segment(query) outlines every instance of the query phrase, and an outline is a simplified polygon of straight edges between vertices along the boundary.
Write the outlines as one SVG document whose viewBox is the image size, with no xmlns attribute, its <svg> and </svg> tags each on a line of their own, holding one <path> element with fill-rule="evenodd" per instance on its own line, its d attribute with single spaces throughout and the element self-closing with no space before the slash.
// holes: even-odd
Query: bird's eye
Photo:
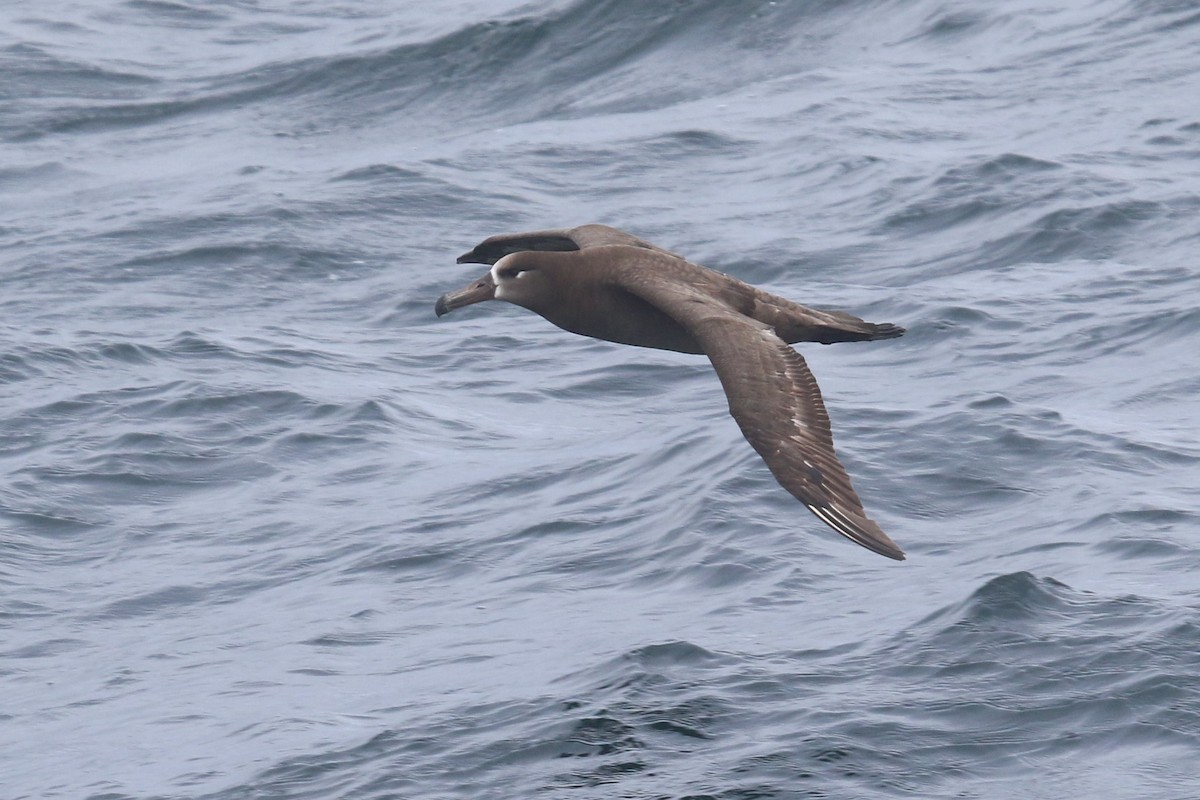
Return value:
<svg viewBox="0 0 1200 800">
<path fill-rule="evenodd" d="M 521 277 L 530 271 L 529 269 L 519 268 L 512 268 L 503 272 L 503 277 L 509 279 L 515 279 Z"/>
</svg>

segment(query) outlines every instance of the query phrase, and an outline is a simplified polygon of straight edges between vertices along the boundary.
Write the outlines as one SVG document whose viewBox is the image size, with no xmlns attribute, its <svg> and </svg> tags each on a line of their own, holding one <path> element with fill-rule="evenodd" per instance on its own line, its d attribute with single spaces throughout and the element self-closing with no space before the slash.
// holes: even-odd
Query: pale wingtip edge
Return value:
<svg viewBox="0 0 1200 800">
<path fill-rule="evenodd" d="M 869 520 L 863 518 L 874 530 L 854 521 L 844 512 L 832 506 L 818 506 L 805 504 L 810 511 L 835 531 L 863 547 L 878 554 L 897 561 L 906 561 L 906 554 L 887 535 Z"/>
</svg>

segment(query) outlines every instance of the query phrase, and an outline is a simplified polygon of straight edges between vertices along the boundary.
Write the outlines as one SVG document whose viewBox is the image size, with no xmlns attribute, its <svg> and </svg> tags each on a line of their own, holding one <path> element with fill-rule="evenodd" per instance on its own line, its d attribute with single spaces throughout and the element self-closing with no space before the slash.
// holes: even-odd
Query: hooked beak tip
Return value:
<svg viewBox="0 0 1200 800">
<path fill-rule="evenodd" d="M 437 300 L 434 307 L 435 314 L 440 317 L 459 308 L 485 301 L 494 299 L 496 287 L 489 272 L 469 285 L 461 289 L 443 294 Z"/>
</svg>

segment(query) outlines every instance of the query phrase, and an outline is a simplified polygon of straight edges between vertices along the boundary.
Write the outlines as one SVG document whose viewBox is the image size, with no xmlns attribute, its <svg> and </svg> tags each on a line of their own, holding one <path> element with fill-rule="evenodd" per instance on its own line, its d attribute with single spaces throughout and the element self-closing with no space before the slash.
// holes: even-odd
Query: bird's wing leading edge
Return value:
<svg viewBox="0 0 1200 800">
<path fill-rule="evenodd" d="M 745 437 L 763 459 L 779 483 L 828 526 L 849 539 L 877 553 L 896 560 L 904 560 L 904 553 L 867 515 L 834 449 L 829 418 L 818 386 L 804 359 L 766 325 L 740 314 L 687 287 L 663 283 L 638 281 L 631 291 L 669 315 L 690 331 L 709 357 L 728 397 L 729 409 Z"/>
</svg>

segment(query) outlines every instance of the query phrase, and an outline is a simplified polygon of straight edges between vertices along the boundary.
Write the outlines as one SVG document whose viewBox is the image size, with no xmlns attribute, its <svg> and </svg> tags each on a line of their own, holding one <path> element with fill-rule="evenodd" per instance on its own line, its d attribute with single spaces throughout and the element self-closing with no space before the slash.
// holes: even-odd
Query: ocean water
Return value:
<svg viewBox="0 0 1200 800">
<path fill-rule="evenodd" d="M 948 2 L 732 0 L 389 3 L 258 0 L 53 0 L 0 4 L 0 798 L 366 798 L 1200 798 L 1200 9 L 1174 0 Z M 783 491 L 741 437 L 706 359 L 584 340 L 502 302 L 434 318 L 433 300 L 483 272 L 454 258 L 489 234 L 588 223 L 611 224 L 791 299 L 909 328 L 901 340 L 800 348 L 822 385 L 839 449 L 869 512 L 910 556 L 894 563 L 838 538 Z"/>
</svg>

